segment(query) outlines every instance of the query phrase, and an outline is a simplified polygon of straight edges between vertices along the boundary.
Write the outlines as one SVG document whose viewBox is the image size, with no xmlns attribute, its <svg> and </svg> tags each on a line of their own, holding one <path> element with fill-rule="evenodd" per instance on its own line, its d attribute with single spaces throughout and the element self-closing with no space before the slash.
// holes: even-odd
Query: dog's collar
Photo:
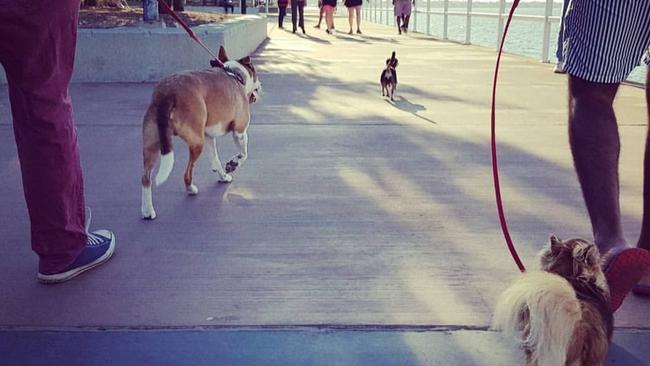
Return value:
<svg viewBox="0 0 650 366">
<path fill-rule="evenodd" d="M 226 74 L 235 79 L 244 86 L 246 84 L 244 79 L 241 75 L 230 69 L 226 68 L 224 68 L 224 70 L 226 73 Z"/>
</svg>

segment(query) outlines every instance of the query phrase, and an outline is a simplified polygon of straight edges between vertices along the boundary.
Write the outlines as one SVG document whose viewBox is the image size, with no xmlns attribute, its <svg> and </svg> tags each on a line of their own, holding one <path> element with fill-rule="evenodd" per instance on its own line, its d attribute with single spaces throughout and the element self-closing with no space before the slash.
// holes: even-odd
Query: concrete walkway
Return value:
<svg viewBox="0 0 650 366">
<path fill-rule="evenodd" d="M 276 29 L 254 57 L 266 93 L 253 110 L 249 159 L 230 185 L 218 184 L 204 156 L 194 173 L 201 193 L 195 197 L 185 196 L 181 177 L 187 155 L 185 144 L 175 140 L 177 163 L 169 181 L 153 191 L 158 218 L 152 222 L 139 220 L 141 160 L 141 121 L 154 84 L 74 84 L 72 90 L 86 182 L 87 202 L 93 209 L 93 228 L 111 227 L 117 233 L 117 254 L 108 264 L 69 283 L 49 287 L 36 283 L 36 257 L 29 248 L 29 228 L 12 131 L 6 89 L 0 90 L 0 214 L 4 253 L 0 258 L 0 326 L 0 354 L 11 355 L 12 364 L 23 364 L 33 350 L 61 339 L 93 345 L 135 341 L 144 353 L 172 356 L 173 347 L 196 337 L 196 329 L 213 329 L 194 346 L 205 345 L 207 353 L 187 353 L 209 357 L 186 364 L 211 364 L 215 350 L 237 341 L 229 353 L 255 355 L 265 351 L 249 344 L 264 344 L 273 355 L 286 355 L 287 364 L 514 364 L 514 355 L 495 333 L 485 332 L 496 297 L 518 273 L 504 246 L 495 211 L 488 149 L 490 86 L 495 55 L 492 50 L 443 42 L 417 35 L 399 36 L 388 27 L 364 24 L 364 36 L 330 35 L 313 28 L 315 17 L 307 17 L 307 37 Z M 518 56 L 505 56 L 499 88 L 498 132 L 503 192 L 511 233 L 527 266 L 534 267 L 534 257 L 551 232 L 563 237 L 590 237 L 590 228 L 572 166 L 566 132 L 566 77 L 551 73 L 551 66 Z M 626 234 L 632 243 L 637 238 L 642 205 L 641 168 L 647 117 L 643 90 L 623 85 L 616 103 L 621 127 L 621 195 Z M 650 341 L 650 301 L 631 296 L 616 316 L 616 355 L 608 364 L 643 365 L 643 345 Z M 384 60 L 397 50 L 400 86 L 394 104 L 381 97 L 378 79 Z M 286 364 L 279 361 L 226 358 L 225 364 Z M 224 137 L 220 147 L 223 158 L 234 154 L 232 139 Z M 227 340 L 237 335 L 219 329 L 250 329 L 245 341 Z M 375 362 L 359 349 L 375 350 L 383 362 Z M 337 29 L 346 31 L 345 20 L 337 17 Z M 256 343 L 255 337 L 271 337 L 267 343 Z M 320 362 L 302 362 L 302 353 Z M 335 332 L 340 327 L 361 332 Z M 134 334 L 128 329 L 154 329 Z M 494 353 L 498 361 L 483 356 Z"/>
</svg>

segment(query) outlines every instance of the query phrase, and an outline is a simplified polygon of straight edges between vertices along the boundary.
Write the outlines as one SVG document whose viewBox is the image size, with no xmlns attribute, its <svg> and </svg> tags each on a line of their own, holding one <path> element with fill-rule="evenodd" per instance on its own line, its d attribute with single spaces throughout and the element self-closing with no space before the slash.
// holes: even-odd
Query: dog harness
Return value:
<svg viewBox="0 0 650 366">
<path fill-rule="evenodd" d="M 243 85 L 245 85 L 245 81 L 243 77 L 239 74 L 232 70 L 226 67 L 224 67 L 224 71 L 225 71 L 227 75 L 237 80 L 237 81 Z"/>
</svg>

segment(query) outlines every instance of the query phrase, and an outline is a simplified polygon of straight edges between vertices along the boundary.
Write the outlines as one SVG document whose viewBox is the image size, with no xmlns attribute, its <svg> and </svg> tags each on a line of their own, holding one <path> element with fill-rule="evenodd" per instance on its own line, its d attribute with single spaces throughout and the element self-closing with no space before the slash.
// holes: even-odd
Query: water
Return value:
<svg viewBox="0 0 650 366">
<path fill-rule="evenodd" d="M 544 23 L 540 21 L 520 19 L 513 19 L 504 47 L 506 52 L 527 56 L 541 60 L 542 56 L 543 34 Z M 479 17 L 473 16 L 471 20 L 471 32 L 470 43 L 491 48 L 496 48 L 498 27 L 497 18 Z M 466 27 L 466 15 L 448 15 L 448 39 L 465 43 Z M 545 12 L 545 3 L 520 3 L 515 15 L 534 15 L 543 16 Z M 430 34 L 441 39 L 443 35 L 444 18 L 442 14 L 430 14 Z M 549 51 L 550 61 L 554 63 L 558 60 L 555 55 L 559 23 L 554 21 L 551 26 L 549 45 Z M 499 10 L 498 3 L 486 3 L 473 1 L 472 12 L 490 13 L 497 14 Z M 427 15 L 419 12 L 410 20 L 412 24 L 416 25 L 416 32 L 427 33 Z M 645 83 L 647 66 L 639 66 L 629 75 L 628 80 L 639 83 Z M 452 2 L 448 8 L 448 12 L 466 12 L 466 3 L 460 2 Z M 395 26 L 392 7 L 385 9 L 383 18 L 385 23 L 388 14 L 389 24 Z M 442 2 L 431 1 L 431 11 L 444 11 Z M 552 16 L 559 16 L 562 9 L 562 3 L 553 3 Z M 426 1 L 416 0 L 417 11 L 426 11 Z M 379 1 L 373 0 L 370 17 L 374 17 L 374 6 L 379 6 Z M 509 2 L 506 6 L 506 12 L 510 9 Z M 379 11 L 377 11 L 377 21 L 379 21 Z M 386 0 L 383 4 L 387 4 Z"/>
</svg>

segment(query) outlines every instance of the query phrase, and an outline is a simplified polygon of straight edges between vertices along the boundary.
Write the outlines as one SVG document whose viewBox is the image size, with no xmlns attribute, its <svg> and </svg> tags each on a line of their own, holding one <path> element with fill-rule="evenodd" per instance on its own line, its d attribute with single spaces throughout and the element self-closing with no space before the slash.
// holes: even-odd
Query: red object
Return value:
<svg viewBox="0 0 650 366">
<path fill-rule="evenodd" d="M 161 5 L 164 10 L 173 17 L 176 22 L 187 32 L 191 39 L 192 39 L 211 55 L 212 59 L 211 64 L 215 64 L 222 69 L 224 66 L 223 64 L 211 50 L 201 41 L 187 24 L 172 10 L 166 2 L 162 0 L 158 0 L 159 5 Z"/>
<path fill-rule="evenodd" d="M 5 67 L 12 111 L 14 132 L 22 176 L 23 187 L 31 226 L 31 247 L 39 256 L 39 271 L 43 273 L 56 273 L 70 265 L 83 250 L 86 242 L 84 189 L 76 131 L 68 88 L 72 73 L 75 54 L 79 0 L 57 1 L 56 6 L 44 6 L 44 2 L 22 1 L 4 2 L 0 9 L 0 62 Z"/>
<path fill-rule="evenodd" d="M 495 68 L 492 92 L 491 115 L 491 142 L 492 164 L 493 176 L 497 208 L 502 231 L 510 253 L 517 266 L 521 272 L 525 272 L 526 269 L 518 255 L 508 229 L 502 201 L 499 179 L 497 155 L 496 136 L 496 119 L 495 115 L 496 105 L 496 90 L 499 66 L 504 44 L 508 30 L 510 24 L 515 10 L 519 3 L 519 0 L 514 0 L 506 23 L 498 52 Z"/>
<path fill-rule="evenodd" d="M 643 276 L 650 266 L 650 251 L 639 248 L 628 248 L 613 257 L 609 262 L 604 272 L 610 289 L 610 307 L 613 313 L 621 306 L 625 298 Z"/>
</svg>

